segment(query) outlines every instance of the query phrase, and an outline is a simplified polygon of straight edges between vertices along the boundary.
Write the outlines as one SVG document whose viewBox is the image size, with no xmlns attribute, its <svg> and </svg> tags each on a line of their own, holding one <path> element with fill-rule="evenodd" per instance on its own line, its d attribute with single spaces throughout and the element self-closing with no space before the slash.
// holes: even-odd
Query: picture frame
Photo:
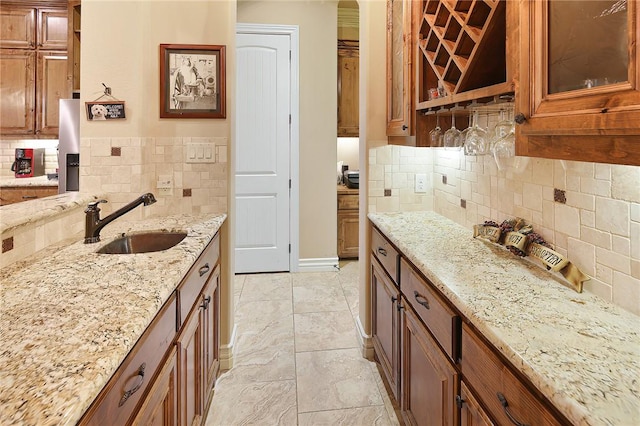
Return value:
<svg viewBox="0 0 640 426">
<path fill-rule="evenodd" d="M 226 78 L 225 45 L 198 45 L 176 44 L 160 44 L 160 118 L 226 118 Z"/>
<path fill-rule="evenodd" d="M 125 119 L 125 101 L 95 101 L 93 102 L 85 102 L 85 106 L 87 118 L 88 121 L 98 121 L 116 119 Z"/>
</svg>

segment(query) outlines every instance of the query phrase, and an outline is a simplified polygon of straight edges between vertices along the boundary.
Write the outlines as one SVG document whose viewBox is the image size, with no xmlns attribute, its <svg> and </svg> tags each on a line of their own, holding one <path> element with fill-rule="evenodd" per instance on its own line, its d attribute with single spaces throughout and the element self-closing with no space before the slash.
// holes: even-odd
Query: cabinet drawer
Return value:
<svg viewBox="0 0 640 426">
<path fill-rule="evenodd" d="M 349 209 L 359 209 L 359 195 L 355 194 L 350 194 L 348 195 L 338 195 L 338 210 Z"/>
<path fill-rule="evenodd" d="M 485 405 L 491 417 L 499 424 L 512 424 L 514 420 L 531 426 L 544 425 L 559 425 L 563 424 L 526 386 L 522 381 L 516 377 L 493 351 L 470 329 L 464 324 L 462 331 L 462 355 L 461 368 L 464 379 L 474 390 L 478 400 Z"/>
<path fill-rule="evenodd" d="M 178 327 L 181 327 L 195 303 L 207 280 L 214 270 L 218 262 L 220 252 L 219 235 L 217 233 L 205 249 L 178 287 L 178 300 L 179 304 L 178 313 Z"/>
<path fill-rule="evenodd" d="M 93 403 L 81 421 L 80 425 L 107 424 L 126 424 L 149 389 L 165 355 L 173 343 L 176 333 L 175 327 L 176 321 L 176 298 L 174 293 L 166 303 L 100 394 Z"/>
<path fill-rule="evenodd" d="M 430 331 L 447 354 L 454 362 L 458 359 L 459 355 L 460 317 L 431 289 L 429 284 L 419 277 L 408 263 L 403 258 L 401 261 L 401 275 L 402 279 L 401 290 L 410 305 Z"/>
<path fill-rule="evenodd" d="M 371 249 L 376 258 L 379 260 L 385 270 L 393 280 L 396 285 L 399 283 L 399 278 L 398 274 L 399 270 L 399 264 L 400 258 L 398 253 L 395 249 L 378 230 L 372 227 L 371 244 Z"/>
</svg>

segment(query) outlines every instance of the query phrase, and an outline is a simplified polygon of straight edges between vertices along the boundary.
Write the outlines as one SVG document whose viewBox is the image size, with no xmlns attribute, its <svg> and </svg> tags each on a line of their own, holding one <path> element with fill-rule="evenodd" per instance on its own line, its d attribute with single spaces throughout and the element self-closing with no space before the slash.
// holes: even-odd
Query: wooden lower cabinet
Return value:
<svg viewBox="0 0 640 426">
<path fill-rule="evenodd" d="M 393 283 L 386 275 L 383 269 L 374 256 L 371 256 L 372 332 L 374 350 L 393 396 L 397 401 L 399 400 L 400 380 L 400 344 L 399 340 L 400 334 L 399 330 L 400 316 L 398 305 L 400 296 L 399 291 Z"/>
<path fill-rule="evenodd" d="M 460 395 L 456 398 L 457 404 L 460 409 L 460 426 L 493 426 L 493 424 L 484 410 L 467 387 L 464 381 L 461 382 Z"/>
<path fill-rule="evenodd" d="M 5 205 L 51 196 L 58 194 L 58 188 L 54 186 L 21 186 L 19 187 L 6 187 L 0 188 L 0 206 Z"/>
<path fill-rule="evenodd" d="M 144 402 L 140 410 L 135 416 L 132 422 L 133 426 L 173 426 L 178 424 L 177 363 L 177 357 L 175 345 L 170 352 L 169 356 Z"/>
<path fill-rule="evenodd" d="M 219 367 L 218 344 L 218 323 L 217 319 L 220 269 L 219 265 L 211 275 L 198 300 L 196 309 L 191 312 L 177 341 L 177 350 L 179 393 L 179 417 L 181 425 L 197 425 L 202 424 L 204 414 L 210 402 L 217 372 Z"/>
<path fill-rule="evenodd" d="M 338 245 L 337 250 L 339 258 L 358 258 L 359 254 L 359 191 L 356 189 L 350 189 L 343 185 L 339 185 L 337 199 L 337 218 L 338 228 L 337 239 Z"/>
<path fill-rule="evenodd" d="M 402 362 L 401 366 L 402 376 L 402 387 L 400 403 L 403 420 L 408 425 L 421 426 L 425 425 L 454 426 L 458 424 L 458 410 L 455 403 L 458 392 L 458 373 L 427 330 L 403 296 L 402 303 L 402 331 L 401 342 Z"/>
</svg>

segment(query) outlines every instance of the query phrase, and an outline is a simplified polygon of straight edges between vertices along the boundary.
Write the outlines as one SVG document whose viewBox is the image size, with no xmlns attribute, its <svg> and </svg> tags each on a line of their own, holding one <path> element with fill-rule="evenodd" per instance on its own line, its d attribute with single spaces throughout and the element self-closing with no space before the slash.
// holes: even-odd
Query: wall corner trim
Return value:
<svg viewBox="0 0 640 426">
<path fill-rule="evenodd" d="M 318 258 L 300 259 L 298 266 L 298 272 L 337 272 L 339 269 L 339 262 L 338 257 L 331 257 L 329 258 Z"/>
</svg>

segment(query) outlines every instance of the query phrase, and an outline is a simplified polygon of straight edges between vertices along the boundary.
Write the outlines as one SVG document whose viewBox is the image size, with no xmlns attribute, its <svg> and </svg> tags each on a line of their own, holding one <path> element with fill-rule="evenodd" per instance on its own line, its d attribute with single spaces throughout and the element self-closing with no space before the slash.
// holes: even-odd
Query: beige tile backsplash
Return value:
<svg viewBox="0 0 640 426">
<path fill-rule="evenodd" d="M 174 137 L 154 138 L 131 137 L 133 138 L 85 138 L 81 140 L 81 149 L 80 186 L 82 192 L 105 193 L 110 202 L 102 208 L 107 213 L 113 211 L 146 192 L 153 192 L 158 202 L 147 208 L 134 210 L 128 215 L 141 217 L 169 214 L 227 212 L 227 138 L 213 137 L 207 138 Z M 185 163 L 186 144 L 190 142 L 199 143 L 215 143 L 216 162 L 204 164 Z M 170 176 L 173 186 L 169 194 L 164 194 L 156 188 L 160 176 Z M 120 148 L 120 156 L 112 156 L 112 148 Z M 191 196 L 183 196 L 184 189 L 191 189 Z"/>
<path fill-rule="evenodd" d="M 390 145 L 373 149 L 369 153 L 369 212 L 420 210 L 434 210 L 470 229 L 473 225 L 490 219 L 498 222 L 514 216 L 522 217 L 558 251 L 564 254 L 592 279 L 585 282 L 585 290 L 592 292 L 636 314 L 640 314 L 640 167 L 551 160 L 531 158 L 523 172 L 517 173 L 513 168 L 499 172 L 491 157 L 465 157 L 462 152 L 441 149 L 406 147 Z M 427 194 L 414 194 L 414 173 L 427 173 L 430 177 Z M 566 205 L 554 201 L 554 189 L 566 191 Z M 384 189 L 391 189 L 391 196 L 384 197 Z M 466 200 L 466 208 L 461 208 L 461 199 Z"/>
</svg>

